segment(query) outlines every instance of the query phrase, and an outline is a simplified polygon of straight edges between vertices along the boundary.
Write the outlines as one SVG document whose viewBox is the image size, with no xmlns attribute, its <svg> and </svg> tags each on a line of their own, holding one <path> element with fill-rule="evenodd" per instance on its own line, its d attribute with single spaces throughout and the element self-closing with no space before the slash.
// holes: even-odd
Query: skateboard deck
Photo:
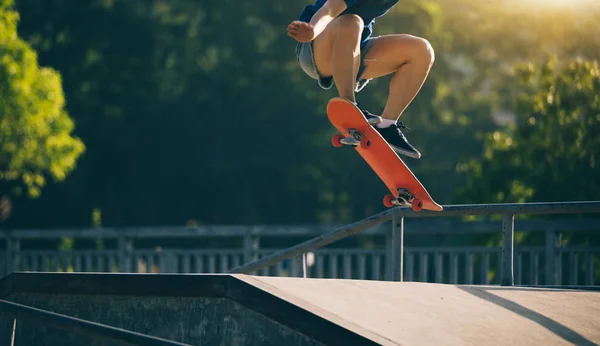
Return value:
<svg viewBox="0 0 600 346">
<path fill-rule="evenodd" d="M 383 203 L 386 207 L 410 205 L 416 212 L 422 209 L 440 211 L 444 208 L 435 202 L 421 183 L 398 155 L 368 121 L 359 109 L 352 103 L 336 96 L 328 102 L 327 113 L 329 120 L 340 133 L 332 136 L 332 144 L 337 147 L 345 145 L 352 145 L 379 177 L 391 193 L 384 196 Z"/>
</svg>

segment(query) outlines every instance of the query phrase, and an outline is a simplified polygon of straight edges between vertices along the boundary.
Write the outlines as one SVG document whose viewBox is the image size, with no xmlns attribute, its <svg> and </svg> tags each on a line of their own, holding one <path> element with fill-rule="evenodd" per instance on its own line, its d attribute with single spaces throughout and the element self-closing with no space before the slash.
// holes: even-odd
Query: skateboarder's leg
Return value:
<svg viewBox="0 0 600 346">
<path fill-rule="evenodd" d="M 356 78 L 360 62 L 360 39 L 364 25 L 362 20 L 358 15 L 348 14 L 339 17 L 330 24 L 330 31 L 329 35 L 321 35 L 315 39 L 314 46 L 314 51 L 315 63 L 318 70 L 325 75 L 332 75 L 340 97 L 355 102 L 355 97 L 354 90 L 356 82 Z"/>
<path fill-rule="evenodd" d="M 313 51 L 314 62 L 318 72 L 321 76 L 328 77 L 332 76 L 340 97 L 355 102 L 355 96 L 354 91 L 360 60 L 360 39 L 363 28 L 363 21 L 359 16 L 351 14 L 346 14 L 334 19 L 320 35 L 314 40 L 312 45 Z"/>
<path fill-rule="evenodd" d="M 417 94 L 428 75 L 434 60 L 434 51 L 426 40 L 410 35 L 387 35 L 374 38 L 369 42 L 369 48 L 364 59 L 365 67 L 361 79 L 366 80 L 380 77 L 394 73 L 390 83 L 388 100 L 382 113 L 383 121 L 375 127 L 386 140 L 397 152 L 417 159 L 421 157 L 421 153 L 410 144 L 401 130 L 405 126 L 398 119 Z"/>
<path fill-rule="evenodd" d="M 370 48 L 365 57 L 365 69 L 362 79 L 372 79 L 394 73 L 389 86 L 389 97 L 381 116 L 385 119 L 397 121 L 407 107 L 412 101 L 424 83 L 434 62 L 435 57 L 433 49 L 427 40 L 410 35 L 399 34 L 380 36 L 372 39 Z"/>
</svg>

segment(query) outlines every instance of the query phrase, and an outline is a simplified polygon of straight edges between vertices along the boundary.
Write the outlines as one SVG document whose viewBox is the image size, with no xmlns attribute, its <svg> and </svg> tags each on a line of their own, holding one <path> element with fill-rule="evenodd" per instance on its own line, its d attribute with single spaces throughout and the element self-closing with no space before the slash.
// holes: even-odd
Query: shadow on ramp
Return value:
<svg viewBox="0 0 600 346">
<path fill-rule="evenodd" d="M 566 290 L 550 289 L 537 289 L 533 288 L 527 289 L 520 289 L 516 287 L 512 288 L 506 287 L 497 288 L 465 286 L 459 286 L 462 290 L 479 298 L 492 303 L 503 308 L 537 323 L 566 341 L 578 345 L 598 345 L 566 326 L 540 313 L 508 299 L 491 293 L 489 291 L 498 290 L 496 291 L 525 292 L 532 294 L 544 292 L 558 294 L 564 293 Z M 572 292 L 577 292 L 576 290 L 567 290 Z M 595 318 L 600 318 L 598 314 Z"/>
</svg>

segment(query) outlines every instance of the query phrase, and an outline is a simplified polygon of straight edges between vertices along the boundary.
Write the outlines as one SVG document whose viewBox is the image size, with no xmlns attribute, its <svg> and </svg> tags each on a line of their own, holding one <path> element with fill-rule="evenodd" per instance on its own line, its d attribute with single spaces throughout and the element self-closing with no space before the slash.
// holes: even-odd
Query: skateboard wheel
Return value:
<svg viewBox="0 0 600 346">
<path fill-rule="evenodd" d="M 365 138 L 361 140 L 360 145 L 362 149 L 368 149 L 371 145 L 371 140 L 367 138 Z"/>
<path fill-rule="evenodd" d="M 340 147 L 344 144 L 341 143 L 341 141 L 344 137 L 344 136 L 340 134 L 337 134 L 332 137 L 332 145 L 335 147 Z"/>
<path fill-rule="evenodd" d="M 415 211 L 419 211 L 421 210 L 423 206 L 423 202 L 419 199 L 414 199 L 412 203 L 412 209 Z"/>
<path fill-rule="evenodd" d="M 396 199 L 394 195 L 390 194 L 388 194 L 384 196 L 383 202 L 384 206 L 388 207 L 389 208 L 393 207 L 394 203 L 392 202 Z"/>
</svg>

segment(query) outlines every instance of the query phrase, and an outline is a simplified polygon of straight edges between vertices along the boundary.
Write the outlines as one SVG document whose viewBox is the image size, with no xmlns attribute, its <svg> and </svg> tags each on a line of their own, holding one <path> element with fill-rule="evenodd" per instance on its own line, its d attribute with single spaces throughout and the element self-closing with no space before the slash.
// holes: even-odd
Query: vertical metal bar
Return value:
<svg viewBox="0 0 600 346">
<path fill-rule="evenodd" d="M 243 263 L 243 254 L 232 254 L 232 267 L 235 268 L 239 266 Z M 190 257 L 191 259 L 191 254 Z"/>
<path fill-rule="evenodd" d="M 455 252 L 451 252 L 450 255 L 450 283 L 453 284 L 457 284 L 458 282 L 458 254 Z"/>
<path fill-rule="evenodd" d="M 545 285 L 554 285 L 559 284 L 559 269 L 560 267 L 558 262 L 559 258 L 558 253 L 558 247 L 560 244 L 560 234 L 552 229 L 546 230 L 546 242 L 545 246 L 546 264 L 546 268 L 545 272 L 546 276 Z"/>
<path fill-rule="evenodd" d="M 587 250 L 586 255 L 586 285 L 594 285 L 594 278 L 593 261 L 593 257 L 591 252 Z"/>
<path fill-rule="evenodd" d="M 182 272 L 185 273 L 190 273 L 191 271 L 191 254 L 183 254 L 181 255 L 182 259 Z"/>
<path fill-rule="evenodd" d="M 297 277 L 299 274 L 298 266 L 298 262 L 300 261 L 298 257 L 294 257 L 289 260 L 289 271 L 288 276 L 291 277 Z"/>
<path fill-rule="evenodd" d="M 481 282 L 484 286 L 489 284 L 488 271 L 489 273 L 489 261 L 488 252 L 483 251 L 481 254 L 481 263 L 480 270 L 481 278 Z"/>
<path fill-rule="evenodd" d="M 435 261 L 434 267 L 435 273 L 435 282 L 438 283 L 442 283 L 443 279 L 443 254 L 441 253 L 436 252 L 434 255 Z"/>
<path fill-rule="evenodd" d="M 385 240 L 385 267 L 384 265 L 385 273 L 384 271 L 385 279 L 383 280 L 389 281 L 393 281 L 392 276 L 393 278 L 393 243 L 392 239 L 393 229 L 393 220 L 392 223 L 392 233 L 386 233 Z"/>
<path fill-rule="evenodd" d="M 338 256 L 336 253 L 332 253 L 330 257 L 329 268 L 330 266 L 330 278 L 337 279 L 338 277 Z"/>
<path fill-rule="evenodd" d="M 208 273 L 215 273 L 216 271 L 216 259 L 215 254 L 212 253 L 208 255 Z"/>
<path fill-rule="evenodd" d="M 532 280 L 531 284 L 534 285 L 538 285 L 539 281 L 539 254 L 537 253 L 536 252 L 533 256 L 533 261 Z"/>
<path fill-rule="evenodd" d="M 392 270 L 392 274 L 391 281 L 403 281 L 403 244 L 404 222 L 404 217 L 399 216 L 399 214 L 394 210 L 392 217 L 392 244 L 391 248 L 392 262 L 391 268 Z"/>
<path fill-rule="evenodd" d="M 226 254 L 222 254 L 220 258 L 221 259 L 220 264 L 221 269 L 221 273 L 225 273 L 229 271 L 230 266 L 229 265 L 229 256 Z"/>
<path fill-rule="evenodd" d="M 529 252 L 529 279 L 528 284 L 530 285 L 534 285 L 534 274 L 536 270 L 535 266 L 534 255 L 535 257 L 535 252 L 536 251 L 532 250 L 530 251 Z"/>
<path fill-rule="evenodd" d="M 204 262 L 203 257 L 205 257 L 201 254 L 197 254 L 195 257 L 195 272 L 198 273 L 203 273 L 205 272 L 204 267 Z"/>
<path fill-rule="evenodd" d="M 365 254 L 361 253 L 358 258 L 358 271 L 359 279 L 361 280 L 365 280 L 366 278 L 366 259 Z"/>
<path fill-rule="evenodd" d="M 17 323 L 17 319 L 15 316 L 13 323 L 13 327 L 11 341 L 11 346 L 14 346 L 15 344 L 16 333 Z"/>
<path fill-rule="evenodd" d="M 523 252 L 521 251 L 517 251 L 516 255 L 514 257 L 514 261 L 513 265 L 514 271 L 515 281 L 517 285 L 521 285 L 523 284 L 522 277 L 523 268 L 522 267 Z"/>
<path fill-rule="evenodd" d="M 114 265 L 116 264 L 116 260 L 114 256 L 113 255 L 109 255 L 108 257 L 109 265 L 108 263 L 109 269 L 108 267 L 108 272 L 114 272 L 116 266 L 118 271 L 118 266 Z M 71 260 L 68 262 L 72 262 L 75 260 Z"/>
<path fill-rule="evenodd" d="M 472 284 L 473 282 L 473 253 L 469 251 L 466 255 L 465 264 L 465 280 L 466 284 Z"/>
<path fill-rule="evenodd" d="M 419 281 L 422 282 L 427 282 L 429 281 L 428 274 L 428 253 L 426 252 L 422 252 L 420 258 L 420 264 Z"/>
<path fill-rule="evenodd" d="M 306 252 L 303 252 L 302 255 L 302 268 L 303 278 L 307 278 L 307 256 Z"/>
<path fill-rule="evenodd" d="M 82 270 L 82 257 L 80 254 L 76 253 L 74 255 L 74 271 L 77 272 L 81 272 Z M 37 264 L 36 265 L 37 267 Z"/>
<path fill-rule="evenodd" d="M 579 258 L 578 254 L 574 251 L 572 251 L 569 256 L 570 264 L 570 270 L 569 268 L 570 274 L 570 280 L 569 280 L 571 285 L 577 285 L 578 281 L 578 273 L 579 265 L 578 267 Z"/>
<path fill-rule="evenodd" d="M 7 276 L 15 271 L 21 270 L 20 260 L 21 256 L 20 247 L 20 240 L 13 237 L 13 235 L 9 233 L 7 240 Z"/>
<path fill-rule="evenodd" d="M 514 275 L 513 271 L 514 259 L 514 214 L 505 214 L 502 218 L 502 237 L 503 241 L 502 254 L 502 269 L 503 267 L 501 285 L 504 286 L 514 286 Z"/>
<path fill-rule="evenodd" d="M 118 268 L 120 273 L 123 273 L 127 271 L 126 266 L 126 253 L 127 251 L 126 240 L 122 233 L 120 231 L 119 233 L 117 242 L 118 250 Z"/>
<path fill-rule="evenodd" d="M 373 259 L 372 266 L 373 272 L 373 276 L 374 280 L 381 280 L 381 257 L 376 255 L 375 255 L 371 258 Z"/>
<path fill-rule="evenodd" d="M 257 259 L 257 254 L 259 250 L 260 244 L 260 238 L 252 233 L 252 230 L 250 230 L 244 235 L 243 242 L 243 257 L 244 263 L 249 263 Z M 250 275 L 256 274 L 256 272 L 251 272 Z"/>
<path fill-rule="evenodd" d="M 325 278 L 324 269 L 324 256 L 325 258 L 326 254 L 321 255 L 320 253 L 316 252 L 315 251 L 316 263 L 316 277 L 321 279 L 324 278 Z"/>
<path fill-rule="evenodd" d="M 407 280 L 409 281 L 413 281 L 414 274 L 414 255 L 412 252 L 408 252 L 406 253 L 407 259 L 406 265 L 407 273 Z"/>
<path fill-rule="evenodd" d="M 346 253 L 343 256 L 343 278 L 346 279 L 352 279 L 352 258 L 350 254 Z"/>
<path fill-rule="evenodd" d="M 105 268 L 104 256 L 101 254 L 99 254 L 95 256 L 97 264 L 98 264 L 97 268 L 97 272 L 104 272 Z M 56 256 L 54 261 L 53 262 L 53 270 L 56 271 L 56 267 L 59 259 L 59 256 Z"/>
<path fill-rule="evenodd" d="M 7 232 L 6 245 L 5 259 L 6 267 L 5 274 L 6 276 L 10 275 L 13 271 L 13 239 L 12 232 L 8 231 L 10 232 Z"/>
<path fill-rule="evenodd" d="M 285 262 L 279 262 L 275 264 L 274 272 L 275 271 L 274 275 L 276 276 L 280 276 L 282 275 L 283 267 L 283 263 Z"/>
</svg>

